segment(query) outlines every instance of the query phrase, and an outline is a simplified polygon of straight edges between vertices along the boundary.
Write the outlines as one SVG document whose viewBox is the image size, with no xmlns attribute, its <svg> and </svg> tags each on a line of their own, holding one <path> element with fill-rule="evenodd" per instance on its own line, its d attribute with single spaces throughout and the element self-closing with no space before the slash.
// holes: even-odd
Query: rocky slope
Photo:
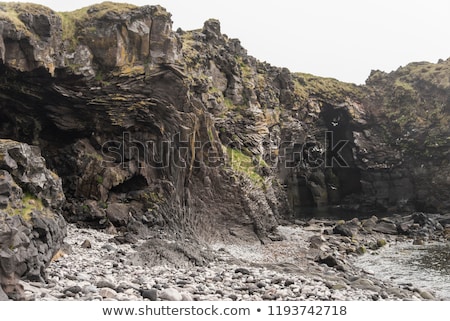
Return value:
<svg viewBox="0 0 450 321">
<path fill-rule="evenodd" d="M 35 147 L 9 140 L 0 139 L 0 292 L 5 292 L 11 299 L 24 299 L 23 287 L 18 283 L 18 277 L 25 277 L 30 280 L 43 282 L 46 278 L 45 269 L 60 248 L 66 234 L 66 223 L 61 214 L 61 207 L 65 199 L 59 177 L 45 167 L 44 159 L 40 155 L 39 150 Z"/>
<path fill-rule="evenodd" d="M 449 119 L 450 105 L 450 59 L 436 64 L 414 63 L 389 74 L 373 71 L 364 87 L 274 67 L 249 56 L 238 40 L 222 35 L 218 20 L 208 20 L 201 30 L 173 32 L 170 14 L 158 6 L 137 7 L 123 4 L 103 3 L 68 13 L 57 13 L 45 7 L 29 4 L 0 3 L 0 137 L 39 146 L 49 168 L 60 176 L 66 200 L 62 211 L 66 220 L 122 233 L 125 239 L 133 234 L 178 240 L 179 244 L 214 242 L 268 241 L 278 239 L 276 228 L 280 219 L 320 212 L 333 206 L 366 215 L 369 211 L 392 212 L 417 210 L 442 213 L 450 209 Z M 202 262 L 204 252 L 185 254 Z"/>
</svg>

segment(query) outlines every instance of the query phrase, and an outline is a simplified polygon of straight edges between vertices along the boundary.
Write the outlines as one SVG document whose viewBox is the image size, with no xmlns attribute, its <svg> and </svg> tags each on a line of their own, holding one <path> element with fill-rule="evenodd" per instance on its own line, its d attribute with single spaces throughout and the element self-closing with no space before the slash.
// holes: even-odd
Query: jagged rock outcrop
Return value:
<svg viewBox="0 0 450 321">
<path fill-rule="evenodd" d="M 214 126 L 214 121 L 200 100 L 191 93 L 184 69 L 180 37 L 171 30 L 170 14 L 158 6 L 137 7 L 105 3 L 60 16 L 50 27 L 58 39 L 65 39 L 54 50 L 62 54 L 64 62 L 54 61 L 55 69 L 53 73 L 44 60 L 39 62 L 40 68 L 24 68 L 9 59 L 0 66 L 8 81 L 2 84 L 1 136 L 41 145 L 50 167 L 61 176 L 68 201 L 65 207 L 66 218 L 70 221 L 85 221 L 103 228 L 113 223 L 117 228 L 143 231 L 147 228 L 160 228 L 181 239 L 188 237 L 195 239 L 264 239 L 277 225 L 274 212 L 276 201 L 273 195 L 267 197 L 261 188 L 233 170 L 229 158 Z M 37 34 L 25 24 L 27 32 L 20 38 L 36 51 L 42 46 L 33 46 Z M 72 57 L 86 57 L 75 63 Z M 52 46 L 53 41 L 49 38 L 45 46 Z"/>
<path fill-rule="evenodd" d="M 238 41 L 222 35 L 217 20 L 206 21 L 203 30 L 180 32 L 183 42 L 186 67 L 192 77 L 192 91 L 201 99 L 215 119 L 215 124 L 222 142 L 247 153 L 254 158 L 263 160 L 270 170 L 271 176 L 275 176 L 285 188 L 291 210 L 300 214 L 320 214 L 322 207 L 326 212 L 330 205 L 338 205 L 347 211 L 354 210 L 355 215 L 369 211 L 410 211 L 415 210 L 441 212 L 449 209 L 448 153 L 450 141 L 448 128 L 450 99 L 448 77 L 450 59 L 436 64 L 426 63 L 413 63 L 390 74 L 374 71 L 364 87 L 299 73 L 291 73 L 286 69 L 273 67 L 248 56 Z"/>
<path fill-rule="evenodd" d="M 64 208 L 66 220 L 84 222 L 100 227 L 114 225 L 117 229 L 145 233 L 150 229 L 161 231 L 181 240 L 187 238 L 199 240 L 273 240 L 278 218 L 317 212 L 335 206 L 360 212 L 414 210 L 444 211 L 449 209 L 448 119 L 449 107 L 448 74 L 449 60 L 434 64 L 411 65 L 391 74 L 373 72 L 365 86 L 358 86 L 274 67 L 249 56 L 238 40 L 222 34 L 218 20 L 208 20 L 200 30 L 172 32 L 170 14 L 158 6 L 137 7 L 130 5 L 103 3 L 68 13 L 57 13 L 37 5 L 3 4 L 0 10 L 0 94 L 0 136 L 40 146 L 50 168 L 62 178 L 67 202 Z"/>
<path fill-rule="evenodd" d="M 448 77 L 450 70 L 450 59 L 442 60 L 435 64 L 423 62 L 419 63 L 412 63 L 388 74 L 378 71 L 373 71 L 367 81 L 367 86 L 370 90 L 365 105 L 377 122 L 378 126 L 372 126 L 369 133 L 372 137 L 372 150 L 387 153 L 384 169 L 378 170 L 379 180 L 384 182 L 376 187 L 372 184 L 372 188 L 376 189 L 378 194 L 383 193 L 389 193 L 388 199 L 397 201 L 397 205 L 408 203 L 417 210 L 432 212 L 447 212 L 450 207 L 449 197 L 450 187 L 450 126 L 450 83 Z M 373 156 L 366 152 L 367 156 L 361 155 L 361 159 L 367 160 L 365 164 L 373 164 Z M 367 139 L 361 136 L 360 144 L 364 147 Z M 369 176 L 368 180 L 375 180 Z M 384 186 L 384 192 L 380 189 Z"/>
<path fill-rule="evenodd" d="M 66 233 L 65 231 L 66 223 L 61 213 L 61 208 L 65 199 L 62 188 L 61 181 L 58 176 L 46 168 L 44 160 L 41 156 L 38 148 L 10 140 L 0 139 L 0 288 L 12 299 L 22 299 L 23 291 L 17 281 L 17 277 L 25 277 L 31 280 L 40 281 L 45 280 L 45 268 L 61 246 Z"/>
</svg>

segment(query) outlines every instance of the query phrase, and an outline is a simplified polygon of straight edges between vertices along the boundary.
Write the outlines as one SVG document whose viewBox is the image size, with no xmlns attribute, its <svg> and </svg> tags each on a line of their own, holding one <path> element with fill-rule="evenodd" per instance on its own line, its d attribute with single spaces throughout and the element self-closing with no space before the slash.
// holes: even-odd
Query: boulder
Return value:
<svg viewBox="0 0 450 321">
<path fill-rule="evenodd" d="M 144 299 L 149 299 L 151 301 L 157 301 L 158 297 L 158 290 L 156 289 L 149 289 L 145 290 L 141 290 L 141 294 Z"/>
<path fill-rule="evenodd" d="M 310 247 L 314 249 L 318 249 L 322 251 L 323 252 L 330 248 L 329 247 L 325 238 L 321 235 L 314 235 L 309 239 L 310 245 Z"/>
<path fill-rule="evenodd" d="M 334 228 L 332 233 L 337 234 L 344 236 L 350 237 L 354 237 L 358 232 L 360 226 L 360 222 L 357 220 L 350 220 L 352 221 L 345 222 L 341 224 L 337 224 Z"/>
<path fill-rule="evenodd" d="M 128 223 L 130 219 L 129 208 L 130 207 L 125 204 L 115 203 L 109 205 L 106 211 L 108 219 L 116 226 L 126 226 Z"/>
<path fill-rule="evenodd" d="M 398 230 L 396 224 L 393 222 L 385 220 L 382 220 L 378 222 L 374 228 L 373 226 L 373 231 L 379 232 L 380 233 L 394 235 L 398 234 Z"/>
</svg>

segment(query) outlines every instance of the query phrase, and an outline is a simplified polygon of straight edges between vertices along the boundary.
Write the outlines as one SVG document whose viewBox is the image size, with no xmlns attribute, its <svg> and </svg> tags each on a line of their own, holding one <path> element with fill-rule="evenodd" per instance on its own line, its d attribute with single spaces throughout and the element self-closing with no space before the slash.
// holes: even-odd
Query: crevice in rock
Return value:
<svg viewBox="0 0 450 321">
<path fill-rule="evenodd" d="M 127 193 L 144 189 L 149 186 L 148 185 L 147 180 L 141 175 L 136 175 L 118 185 L 111 188 L 110 192 L 115 193 Z"/>
</svg>

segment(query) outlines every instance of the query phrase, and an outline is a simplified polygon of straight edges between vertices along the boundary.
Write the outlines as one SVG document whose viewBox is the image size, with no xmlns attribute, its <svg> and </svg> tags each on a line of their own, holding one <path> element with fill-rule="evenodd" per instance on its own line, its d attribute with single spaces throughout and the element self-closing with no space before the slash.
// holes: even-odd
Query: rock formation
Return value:
<svg viewBox="0 0 450 321">
<path fill-rule="evenodd" d="M 208 20 L 200 30 L 173 32 L 170 14 L 160 6 L 137 7 L 130 5 L 103 3 L 68 13 L 58 13 L 39 5 L 3 3 L 0 8 L 0 136 L 40 147 L 50 169 L 61 177 L 65 196 L 64 215 L 69 222 L 81 222 L 100 228 L 111 227 L 140 234 L 155 230 L 179 240 L 260 240 L 264 242 L 275 238 L 278 219 L 315 213 L 333 206 L 365 213 L 372 211 L 420 211 L 442 212 L 450 209 L 450 186 L 449 127 L 450 97 L 449 85 L 450 59 L 436 64 L 426 63 L 411 64 L 389 74 L 374 70 L 363 87 L 274 67 L 249 56 L 238 40 L 222 34 L 218 20 Z"/>
<path fill-rule="evenodd" d="M 60 248 L 66 234 L 65 230 L 66 224 L 61 214 L 61 207 L 65 199 L 62 188 L 61 181 L 57 175 L 47 169 L 38 149 L 25 144 L 9 140 L 0 139 L 0 286 L 9 297 L 15 299 L 22 299 L 22 290 L 16 279 L 23 276 L 31 280 L 40 281 L 45 280 L 45 268 Z"/>
</svg>

